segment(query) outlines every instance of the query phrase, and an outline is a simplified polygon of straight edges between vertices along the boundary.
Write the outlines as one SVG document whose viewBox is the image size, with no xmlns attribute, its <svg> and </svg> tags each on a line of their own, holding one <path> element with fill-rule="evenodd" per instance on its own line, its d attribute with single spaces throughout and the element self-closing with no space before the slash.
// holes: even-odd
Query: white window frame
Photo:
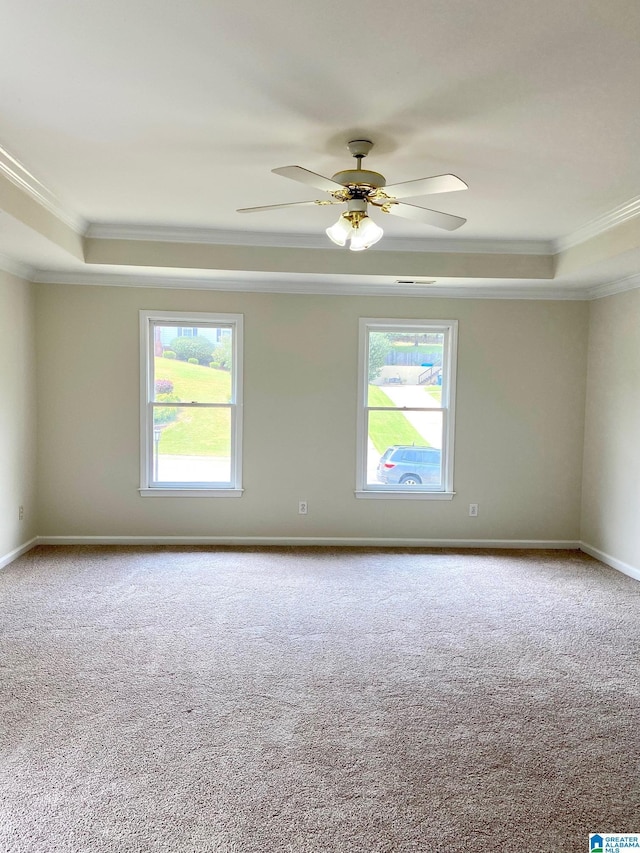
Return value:
<svg viewBox="0 0 640 853">
<path fill-rule="evenodd" d="M 243 314 L 231 314 L 170 312 L 142 310 L 140 314 L 140 431 L 141 440 L 140 461 L 140 495 L 146 497 L 240 497 L 242 493 L 242 454 L 243 374 L 242 365 L 243 343 Z M 153 404 L 155 392 L 153 379 L 154 339 L 153 331 L 156 325 L 172 325 L 184 328 L 204 325 L 229 327 L 233 329 L 232 374 L 232 394 L 230 403 L 183 403 L 186 407 L 229 408 L 231 412 L 231 483 L 155 483 L 153 476 Z"/>
<path fill-rule="evenodd" d="M 428 320 L 381 318 L 361 318 L 359 322 L 358 401 L 357 425 L 356 497 L 370 499 L 451 500 L 455 494 L 453 487 L 454 461 L 455 410 L 458 320 Z M 379 483 L 367 484 L 368 411 L 377 407 L 368 407 L 369 332 L 443 333 L 444 337 L 443 356 L 443 397 L 440 407 L 434 410 L 443 412 L 442 481 L 440 487 L 422 486 L 403 487 Z"/>
</svg>

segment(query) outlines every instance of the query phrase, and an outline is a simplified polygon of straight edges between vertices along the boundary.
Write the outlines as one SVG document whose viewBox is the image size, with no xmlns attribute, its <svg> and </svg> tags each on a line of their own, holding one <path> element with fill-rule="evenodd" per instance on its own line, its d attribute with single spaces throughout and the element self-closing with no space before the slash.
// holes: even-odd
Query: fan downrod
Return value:
<svg viewBox="0 0 640 853">
<path fill-rule="evenodd" d="M 363 198 L 368 196 L 371 191 L 385 186 L 386 180 L 384 176 L 379 173 L 362 169 L 362 159 L 367 156 L 373 146 L 373 141 L 362 139 L 347 142 L 347 147 L 353 157 L 357 159 L 357 169 L 344 170 L 333 175 L 332 180 L 348 188 L 350 198 Z"/>
</svg>

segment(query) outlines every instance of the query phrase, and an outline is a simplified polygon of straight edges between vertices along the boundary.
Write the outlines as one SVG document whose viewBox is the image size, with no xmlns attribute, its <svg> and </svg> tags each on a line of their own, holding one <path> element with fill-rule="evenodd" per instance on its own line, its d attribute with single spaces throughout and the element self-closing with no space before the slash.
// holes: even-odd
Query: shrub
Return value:
<svg viewBox="0 0 640 853">
<path fill-rule="evenodd" d="M 178 407 L 171 406 L 169 407 L 156 407 L 154 410 L 154 425 L 167 424 L 176 420 L 179 414 L 179 410 Z M 171 393 L 161 393 L 156 396 L 156 402 L 180 402 L 179 397 Z"/>
<path fill-rule="evenodd" d="M 188 363 L 198 365 L 199 363 L 198 359 L 193 357 L 191 357 L 187 359 L 187 361 Z"/>
<path fill-rule="evenodd" d="M 205 365 L 209 363 L 212 357 L 213 346 L 212 342 L 203 336 L 183 336 L 175 338 L 171 342 L 171 349 L 176 352 L 177 358 L 183 361 L 187 361 L 194 357 L 198 363 Z"/>
<path fill-rule="evenodd" d="M 169 359 L 176 359 L 177 356 L 175 351 L 169 350 L 165 350 L 163 353 L 163 357 Z"/>
<path fill-rule="evenodd" d="M 232 350 L 231 341 L 228 339 L 223 339 L 215 348 L 213 354 L 218 363 L 220 368 L 230 370 L 232 365 Z"/>
<path fill-rule="evenodd" d="M 157 379 L 155 382 L 155 389 L 156 395 L 165 394 L 171 394 L 174 389 L 174 385 L 172 381 L 167 379 Z"/>
<path fill-rule="evenodd" d="M 219 363 L 215 361 L 212 361 L 209 363 L 209 367 L 213 369 L 219 368 Z"/>
</svg>

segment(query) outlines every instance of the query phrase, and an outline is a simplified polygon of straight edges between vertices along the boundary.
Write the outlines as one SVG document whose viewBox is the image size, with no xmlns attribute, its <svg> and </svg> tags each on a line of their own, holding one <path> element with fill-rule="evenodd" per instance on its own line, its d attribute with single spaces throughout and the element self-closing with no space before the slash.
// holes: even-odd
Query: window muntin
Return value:
<svg viewBox="0 0 640 853">
<path fill-rule="evenodd" d="M 358 422 L 358 466 L 356 495 L 362 497 L 417 497 L 448 499 L 453 496 L 453 445 L 457 322 L 383 319 L 363 319 L 360 323 L 360 377 Z"/>
<path fill-rule="evenodd" d="M 241 495 L 241 389 L 242 315 L 183 314 L 141 311 L 141 493 L 145 495 Z M 184 336 L 187 329 L 193 334 Z"/>
</svg>

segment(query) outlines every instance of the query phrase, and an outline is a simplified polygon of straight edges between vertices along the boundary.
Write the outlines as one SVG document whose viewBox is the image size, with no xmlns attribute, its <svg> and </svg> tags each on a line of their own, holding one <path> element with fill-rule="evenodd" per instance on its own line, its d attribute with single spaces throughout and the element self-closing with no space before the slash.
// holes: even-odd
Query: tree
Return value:
<svg viewBox="0 0 640 853">
<path fill-rule="evenodd" d="M 208 365 L 211 360 L 214 346 L 211 341 L 203 336 L 181 336 L 173 339 L 170 344 L 171 350 L 175 351 L 179 360 L 186 361 L 190 358 L 196 358 L 199 364 Z"/>
<path fill-rule="evenodd" d="M 369 336 L 368 376 L 368 381 L 371 382 L 378 378 L 386 360 L 386 356 L 391 346 L 391 342 L 387 333 L 379 332 L 371 332 Z"/>
<path fill-rule="evenodd" d="M 213 354 L 213 359 L 218 363 L 221 368 L 230 370 L 232 366 L 232 347 L 230 338 L 224 338 L 215 348 Z"/>
</svg>

